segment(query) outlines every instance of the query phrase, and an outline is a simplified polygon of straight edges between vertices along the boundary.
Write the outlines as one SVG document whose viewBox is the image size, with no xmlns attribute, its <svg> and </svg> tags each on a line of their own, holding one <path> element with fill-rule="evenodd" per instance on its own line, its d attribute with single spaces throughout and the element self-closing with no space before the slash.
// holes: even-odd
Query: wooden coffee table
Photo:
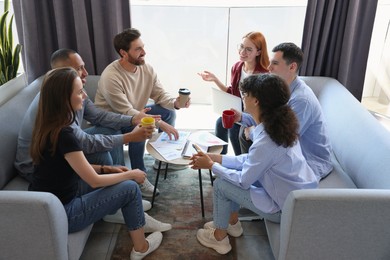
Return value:
<svg viewBox="0 0 390 260">
<path fill-rule="evenodd" d="M 158 152 L 150 143 L 156 140 L 162 134 L 160 133 L 154 134 L 152 138 L 148 140 L 146 145 L 146 149 L 151 156 L 159 161 L 157 172 L 152 199 L 151 203 L 153 208 L 157 188 L 161 169 L 162 162 L 166 163 L 164 179 L 166 179 L 168 169 L 170 164 L 173 165 L 189 165 L 190 160 L 185 158 L 180 158 L 172 160 L 167 160 L 162 156 Z M 202 217 L 204 217 L 204 206 L 203 195 L 202 180 L 201 169 L 198 169 L 198 174 L 200 194 L 201 203 Z M 210 146 L 208 152 L 209 153 L 213 153 L 220 154 L 223 148 L 222 146 Z M 211 170 L 209 170 L 211 185 L 213 185 L 213 179 Z"/>
</svg>

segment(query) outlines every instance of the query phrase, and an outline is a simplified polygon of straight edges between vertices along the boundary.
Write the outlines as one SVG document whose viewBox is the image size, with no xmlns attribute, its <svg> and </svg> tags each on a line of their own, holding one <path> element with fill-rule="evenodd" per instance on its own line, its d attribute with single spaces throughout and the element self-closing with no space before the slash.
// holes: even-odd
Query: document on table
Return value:
<svg viewBox="0 0 390 260">
<path fill-rule="evenodd" d="M 198 131 L 193 133 L 185 131 L 179 131 L 179 140 L 173 140 L 175 139 L 170 140 L 167 134 L 163 132 L 157 139 L 156 141 L 150 143 L 163 158 L 168 161 L 184 157 L 185 158 L 189 157 L 196 152 L 192 147 L 192 143 L 198 144 L 203 151 L 207 152 L 208 147 L 215 146 L 220 146 L 228 144 L 222 140 L 214 135 L 207 131 Z M 185 147 L 190 149 L 185 149 L 184 154 L 183 151 Z"/>
<path fill-rule="evenodd" d="M 197 144 L 200 149 L 204 152 L 208 152 L 208 148 L 212 146 L 219 146 L 226 145 L 227 143 L 214 135 L 207 131 L 196 131 L 198 132 L 193 132 L 187 139 L 187 141 L 182 153 L 183 158 L 188 158 L 197 153 L 195 149 L 192 146 L 192 144 Z"/>
<path fill-rule="evenodd" d="M 168 135 L 164 132 L 158 137 L 156 141 L 150 143 L 162 157 L 168 161 L 180 158 L 182 157 L 182 151 L 187 141 L 187 139 L 190 134 L 190 132 L 183 131 L 179 131 L 179 137 L 177 140 L 173 140 L 175 139 L 170 140 Z"/>
<path fill-rule="evenodd" d="M 192 155 L 197 154 L 197 152 L 193 146 L 194 142 L 187 140 L 185 146 L 182 151 L 182 157 L 187 159 L 191 157 Z M 207 153 L 208 149 L 208 147 L 197 144 L 200 149 L 205 153 Z"/>
<path fill-rule="evenodd" d="M 204 147 L 218 146 L 227 145 L 228 143 L 224 141 L 207 131 L 195 131 L 197 132 L 193 132 L 188 138 L 188 140 L 192 141 L 192 142 Z"/>
</svg>

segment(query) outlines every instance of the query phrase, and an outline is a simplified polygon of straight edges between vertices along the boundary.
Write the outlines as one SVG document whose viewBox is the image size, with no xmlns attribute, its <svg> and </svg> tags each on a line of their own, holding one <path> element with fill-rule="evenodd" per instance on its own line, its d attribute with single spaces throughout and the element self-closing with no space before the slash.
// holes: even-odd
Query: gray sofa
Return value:
<svg viewBox="0 0 390 260">
<path fill-rule="evenodd" d="M 333 79 L 320 77 L 308 77 L 303 78 L 314 91 L 320 101 L 329 129 L 330 136 L 334 150 L 334 171 L 320 183 L 321 189 L 295 191 L 290 194 L 284 206 L 281 225 L 266 221 L 266 225 L 270 243 L 276 259 L 321 259 L 390 259 L 390 228 L 387 224 L 390 220 L 390 157 L 390 133 L 381 126 L 373 116 L 364 109 L 340 83 Z M 92 226 L 82 231 L 68 235 L 66 215 L 60 202 L 56 197 L 48 193 L 34 192 L 27 192 L 27 183 L 17 175 L 13 167 L 13 163 L 15 156 L 17 133 L 26 110 L 39 89 L 42 80 L 40 77 L 0 107 L 0 136 L 1 140 L 0 159 L 0 259 L 79 259 L 89 235 Z M 89 76 L 86 88 L 89 95 L 93 99 L 99 76 Z"/>
<path fill-rule="evenodd" d="M 55 196 L 49 193 L 27 191 L 28 185 L 26 181 L 18 176 L 13 166 L 16 150 L 17 136 L 24 115 L 30 103 L 39 91 L 42 80 L 42 76 L 24 88 L 0 107 L 0 120 L 1 124 L 0 131 L 1 144 L 0 153 L 0 259 L 36 260 L 49 259 L 63 260 L 70 259 L 79 259 L 82 253 L 93 225 L 79 232 L 68 234 L 67 216 L 61 203 Z M 86 89 L 94 90 L 97 86 L 98 76 L 89 76 Z"/>
<path fill-rule="evenodd" d="M 390 133 L 336 80 L 324 77 L 303 77 L 304 81 L 311 87 L 318 98 L 322 107 L 328 127 L 334 154 L 333 160 L 334 168 L 333 172 L 320 182 L 320 189 L 294 191 L 290 193 L 282 211 L 281 225 L 266 221 L 266 226 L 269 239 L 275 259 L 284 260 L 327 259 L 331 260 L 338 259 L 390 259 Z"/>
</svg>

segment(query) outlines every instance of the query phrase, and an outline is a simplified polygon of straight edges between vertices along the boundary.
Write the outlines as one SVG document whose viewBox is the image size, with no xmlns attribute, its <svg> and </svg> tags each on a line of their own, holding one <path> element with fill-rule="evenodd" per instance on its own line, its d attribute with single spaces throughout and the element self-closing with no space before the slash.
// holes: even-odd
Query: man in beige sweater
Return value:
<svg viewBox="0 0 390 260">
<path fill-rule="evenodd" d="M 141 112 L 146 107 L 152 108 L 147 114 L 161 115 L 161 121 L 157 122 L 160 131 L 163 131 L 176 140 L 179 136 L 178 132 L 174 127 L 176 115 L 175 110 L 180 109 L 179 104 L 180 97 L 174 98 L 169 95 L 163 88 L 156 74 L 151 65 L 145 63 L 145 54 L 144 45 L 140 37 L 141 35 L 137 29 L 129 28 L 115 36 L 114 41 L 114 46 L 121 58 L 113 62 L 106 67 L 101 76 L 95 99 L 95 104 L 100 107 L 106 110 L 126 115 L 134 116 Z M 146 171 L 143 159 L 144 154 L 145 142 L 141 142 L 135 143 L 129 143 L 129 155 L 132 168 Z M 134 127 L 126 127 L 121 129 L 123 133 L 131 131 Z M 153 105 L 147 105 L 149 98 L 155 101 Z M 189 107 L 189 100 L 184 107 Z"/>
</svg>

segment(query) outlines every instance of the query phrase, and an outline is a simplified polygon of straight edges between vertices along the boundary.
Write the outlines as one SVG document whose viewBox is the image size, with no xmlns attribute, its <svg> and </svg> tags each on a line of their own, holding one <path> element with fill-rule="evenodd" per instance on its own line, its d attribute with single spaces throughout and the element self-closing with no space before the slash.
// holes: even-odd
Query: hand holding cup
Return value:
<svg viewBox="0 0 390 260">
<path fill-rule="evenodd" d="M 141 123 L 142 127 L 152 126 L 155 127 L 155 119 L 152 117 L 144 117 L 141 119 Z"/>
<path fill-rule="evenodd" d="M 222 124 L 224 128 L 229 129 L 233 127 L 235 119 L 235 111 L 231 110 L 224 110 L 222 114 Z"/>
<path fill-rule="evenodd" d="M 186 103 L 188 102 L 190 94 L 191 94 L 190 90 L 186 88 L 180 88 L 178 92 L 179 94 L 179 108 L 184 108 L 186 107 Z"/>
</svg>

